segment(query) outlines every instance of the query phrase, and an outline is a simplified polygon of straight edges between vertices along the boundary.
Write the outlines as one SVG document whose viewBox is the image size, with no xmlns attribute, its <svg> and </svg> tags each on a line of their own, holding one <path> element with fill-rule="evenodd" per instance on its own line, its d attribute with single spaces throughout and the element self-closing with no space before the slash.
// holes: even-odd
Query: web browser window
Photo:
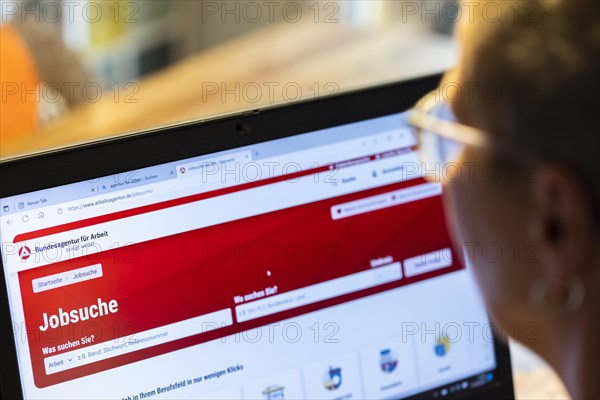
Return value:
<svg viewBox="0 0 600 400">
<path fill-rule="evenodd" d="M 275 399 L 292 398 L 404 398 L 426 393 L 470 390 L 493 382 L 496 363 L 491 327 L 472 280 L 459 261 L 461 251 L 450 241 L 444 224 L 440 185 L 425 181 L 414 148 L 416 142 L 403 113 L 249 146 L 0 200 L 2 253 L 25 398 L 102 399 L 219 398 Z"/>
</svg>

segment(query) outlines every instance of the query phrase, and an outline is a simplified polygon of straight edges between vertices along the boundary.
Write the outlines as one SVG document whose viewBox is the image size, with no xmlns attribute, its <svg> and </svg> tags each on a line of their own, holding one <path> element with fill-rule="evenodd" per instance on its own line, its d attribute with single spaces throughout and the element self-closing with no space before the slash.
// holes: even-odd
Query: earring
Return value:
<svg viewBox="0 0 600 400">
<path fill-rule="evenodd" d="M 585 288 L 582 279 L 577 276 L 572 276 L 569 280 L 567 288 L 568 293 L 564 302 L 561 307 L 562 311 L 572 314 L 579 310 L 583 303 L 585 292 Z M 529 292 L 529 300 L 531 304 L 541 308 L 549 308 L 546 299 L 548 289 L 545 281 L 541 279 L 537 279 L 531 286 Z"/>
</svg>

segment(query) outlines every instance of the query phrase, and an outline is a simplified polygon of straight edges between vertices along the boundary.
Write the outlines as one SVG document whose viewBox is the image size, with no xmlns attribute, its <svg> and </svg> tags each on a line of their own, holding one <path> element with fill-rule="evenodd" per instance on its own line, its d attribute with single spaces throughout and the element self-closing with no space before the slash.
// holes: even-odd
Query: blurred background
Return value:
<svg viewBox="0 0 600 400">
<path fill-rule="evenodd" d="M 450 34 L 459 9 L 456 1 L 342 0 L 263 1 L 151 0 L 2 0 L 0 11 L 2 49 L 2 130 L 0 138 L 0 154 L 4 156 L 192 119 L 337 93 L 344 90 L 441 71 L 455 63 L 456 48 Z"/>
</svg>

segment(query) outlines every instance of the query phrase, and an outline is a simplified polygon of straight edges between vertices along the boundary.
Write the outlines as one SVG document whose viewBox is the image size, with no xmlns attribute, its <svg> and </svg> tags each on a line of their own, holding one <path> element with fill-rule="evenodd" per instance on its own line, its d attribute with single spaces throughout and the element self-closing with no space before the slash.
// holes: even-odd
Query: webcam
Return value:
<svg viewBox="0 0 600 400">
<path fill-rule="evenodd" d="M 247 134 L 252 132 L 252 128 L 249 124 L 241 122 L 235 125 L 236 132 L 239 134 Z"/>
</svg>

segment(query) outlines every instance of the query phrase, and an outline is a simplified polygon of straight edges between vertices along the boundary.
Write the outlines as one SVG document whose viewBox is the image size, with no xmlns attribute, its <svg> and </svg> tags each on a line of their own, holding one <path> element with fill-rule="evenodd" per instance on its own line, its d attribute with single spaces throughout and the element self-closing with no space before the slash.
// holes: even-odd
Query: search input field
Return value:
<svg viewBox="0 0 600 400">
<path fill-rule="evenodd" d="M 235 309 L 237 322 L 243 322 L 296 308 L 362 290 L 399 280 L 402 278 L 401 265 L 399 261 L 391 264 L 371 269 L 291 291 L 248 303 L 239 305 Z"/>
<path fill-rule="evenodd" d="M 231 309 L 227 308 L 222 310 L 170 324 L 114 339 L 49 357 L 44 358 L 45 370 L 48 375 L 71 369 L 102 360 L 108 359 L 173 341 L 229 326 L 233 324 Z"/>
</svg>

